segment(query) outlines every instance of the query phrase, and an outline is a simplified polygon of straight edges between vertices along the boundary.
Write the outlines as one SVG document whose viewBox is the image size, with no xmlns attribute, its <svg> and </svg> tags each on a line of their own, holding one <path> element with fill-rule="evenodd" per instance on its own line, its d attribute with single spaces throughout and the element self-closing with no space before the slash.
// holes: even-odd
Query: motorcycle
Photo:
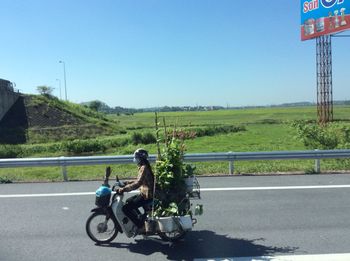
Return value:
<svg viewBox="0 0 350 261">
<path fill-rule="evenodd" d="M 139 217 L 143 219 L 144 223 L 144 227 L 140 229 L 124 214 L 123 207 L 125 203 L 124 198 L 124 193 L 118 193 L 117 188 L 125 187 L 125 183 L 121 181 L 116 176 L 116 182 L 110 189 L 109 178 L 111 174 L 111 169 L 107 166 L 103 184 L 96 192 L 96 197 L 95 204 L 98 206 L 91 210 L 92 214 L 88 218 L 86 222 L 86 232 L 91 239 L 98 244 L 102 244 L 109 243 L 115 239 L 119 233 L 124 233 L 128 238 L 135 237 L 139 235 L 151 239 L 157 240 L 152 236 L 159 236 L 161 241 L 174 242 L 183 238 L 188 231 L 192 230 L 193 225 L 197 223 L 197 219 L 192 217 L 192 211 L 188 211 L 187 215 L 180 216 L 158 217 L 154 217 L 154 211 L 157 207 L 157 200 L 155 199 L 143 207 L 144 213 L 138 211 Z M 198 189 L 194 194 L 192 190 L 189 190 L 184 199 L 188 204 L 188 208 L 191 208 L 189 198 L 200 198 L 198 183 Z M 195 206 L 195 214 L 202 215 L 202 205 Z"/>
</svg>

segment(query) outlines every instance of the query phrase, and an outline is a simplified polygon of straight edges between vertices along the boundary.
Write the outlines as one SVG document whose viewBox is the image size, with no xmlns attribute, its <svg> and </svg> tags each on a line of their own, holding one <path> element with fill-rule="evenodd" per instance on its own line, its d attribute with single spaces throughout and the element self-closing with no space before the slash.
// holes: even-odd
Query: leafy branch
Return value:
<svg viewBox="0 0 350 261">
<path fill-rule="evenodd" d="M 156 196 L 160 201 L 160 206 L 156 211 L 156 215 L 160 216 L 179 215 L 184 213 L 189 210 L 188 204 L 183 203 L 189 200 L 186 197 L 186 187 L 184 178 L 189 175 L 185 175 L 188 171 L 192 175 L 195 168 L 183 163 L 183 159 L 185 150 L 185 146 L 183 141 L 175 137 L 168 137 L 167 127 L 164 117 L 163 120 L 164 136 L 162 140 L 159 136 L 159 127 L 158 116 L 156 112 L 155 117 L 155 124 L 157 143 L 157 147 L 158 155 L 155 167 L 156 182 L 157 184 Z M 160 147 L 160 142 L 163 142 L 163 148 Z"/>
</svg>

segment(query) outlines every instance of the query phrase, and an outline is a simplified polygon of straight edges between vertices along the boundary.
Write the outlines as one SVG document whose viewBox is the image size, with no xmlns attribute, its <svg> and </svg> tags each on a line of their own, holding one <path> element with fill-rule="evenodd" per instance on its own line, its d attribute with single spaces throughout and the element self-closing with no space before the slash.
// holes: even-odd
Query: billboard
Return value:
<svg viewBox="0 0 350 261">
<path fill-rule="evenodd" d="M 301 40 L 306 40 L 314 38 L 319 36 L 332 34 L 335 33 L 350 29 L 350 0 L 301 0 Z"/>
</svg>

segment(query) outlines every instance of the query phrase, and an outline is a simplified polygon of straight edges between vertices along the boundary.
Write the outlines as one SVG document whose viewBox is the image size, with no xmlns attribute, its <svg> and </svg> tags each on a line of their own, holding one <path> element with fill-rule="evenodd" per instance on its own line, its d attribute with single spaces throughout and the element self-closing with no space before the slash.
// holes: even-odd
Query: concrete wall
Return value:
<svg viewBox="0 0 350 261">
<path fill-rule="evenodd" d="M 11 107 L 16 101 L 18 98 L 20 94 L 14 91 L 13 87 L 12 86 L 9 81 L 4 80 L 0 79 L 0 121 Z"/>
</svg>

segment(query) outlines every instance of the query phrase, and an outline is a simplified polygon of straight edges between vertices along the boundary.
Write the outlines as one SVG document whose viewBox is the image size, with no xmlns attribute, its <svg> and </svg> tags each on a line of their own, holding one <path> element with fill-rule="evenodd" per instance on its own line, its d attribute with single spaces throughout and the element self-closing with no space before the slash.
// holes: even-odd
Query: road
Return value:
<svg viewBox="0 0 350 261">
<path fill-rule="evenodd" d="M 350 174 L 331 175 L 246 176 L 198 178 L 202 189 L 202 202 L 205 210 L 194 230 L 187 235 L 183 242 L 173 245 L 163 244 L 138 237 L 130 240 L 120 233 L 111 245 L 97 246 L 87 237 L 84 226 L 90 210 L 94 205 L 94 192 L 101 182 L 78 182 L 30 184 L 0 184 L 0 261 L 76 260 L 92 261 L 101 260 L 202 260 L 254 256 L 300 255 L 321 254 L 350 253 Z"/>
</svg>

